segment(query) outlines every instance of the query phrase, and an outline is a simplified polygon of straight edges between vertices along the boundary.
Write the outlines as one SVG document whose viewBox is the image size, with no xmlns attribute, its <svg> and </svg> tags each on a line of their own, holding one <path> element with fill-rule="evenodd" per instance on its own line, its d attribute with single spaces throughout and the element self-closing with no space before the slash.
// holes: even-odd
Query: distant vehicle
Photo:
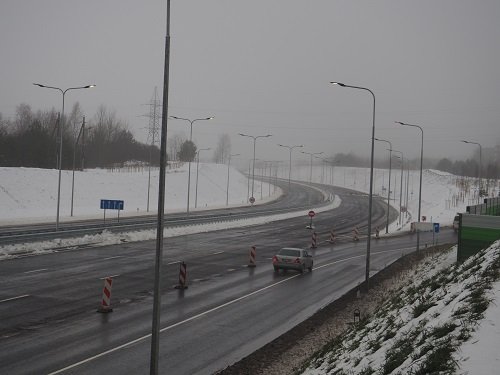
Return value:
<svg viewBox="0 0 500 375">
<path fill-rule="evenodd" d="M 457 215 L 454 217 L 453 224 L 453 228 L 455 232 L 457 232 L 459 227 L 459 215 Z"/>
<path fill-rule="evenodd" d="M 273 266 L 275 272 L 279 272 L 280 269 L 286 270 L 289 269 L 293 269 L 298 271 L 302 274 L 307 268 L 311 273 L 313 266 L 313 257 L 307 250 L 298 248 L 282 248 L 272 259 Z"/>
</svg>

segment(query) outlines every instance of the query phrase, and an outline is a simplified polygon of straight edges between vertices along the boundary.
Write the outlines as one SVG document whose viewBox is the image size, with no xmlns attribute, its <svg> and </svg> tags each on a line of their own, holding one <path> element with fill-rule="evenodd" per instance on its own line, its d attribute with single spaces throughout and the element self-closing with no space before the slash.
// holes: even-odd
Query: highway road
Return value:
<svg viewBox="0 0 500 375">
<path fill-rule="evenodd" d="M 310 246 L 311 231 L 304 227 L 310 222 L 307 216 L 264 225 L 170 238 L 165 241 L 160 369 L 162 373 L 189 374 L 210 374 L 231 364 L 272 340 L 364 280 L 366 241 L 353 242 L 348 236 L 342 237 L 333 245 L 325 242 L 333 225 L 340 233 L 349 233 L 355 224 L 367 219 L 367 197 L 341 188 L 332 188 L 343 201 L 337 209 L 319 214 L 314 220 L 321 244 L 314 250 L 315 264 L 313 272 L 302 274 L 291 272 L 274 274 L 270 257 L 282 246 Z M 54 373 L 77 374 L 147 374 L 149 370 L 150 336 L 151 332 L 154 242 L 150 241 L 28 257 L 0 262 L 0 280 L 2 287 L 0 294 L 0 370 L 7 374 L 45 374 Z M 372 241 L 371 273 L 376 272 L 402 255 L 415 250 L 415 236 L 399 236 Z M 105 276 L 113 276 L 112 313 L 102 314 L 97 312 Z M 182 291 L 173 288 L 177 281 L 179 260 L 187 263 L 189 289 Z M 374 226 L 385 224 L 384 201 L 374 200 Z M 248 268 L 248 251 L 251 244 L 257 247 L 257 268 Z M 451 230 L 440 233 L 439 242 L 455 242 L 455 236 Z M 432 240 L 432 234 L 421 234 L 422 247 Z"/>
</svg>

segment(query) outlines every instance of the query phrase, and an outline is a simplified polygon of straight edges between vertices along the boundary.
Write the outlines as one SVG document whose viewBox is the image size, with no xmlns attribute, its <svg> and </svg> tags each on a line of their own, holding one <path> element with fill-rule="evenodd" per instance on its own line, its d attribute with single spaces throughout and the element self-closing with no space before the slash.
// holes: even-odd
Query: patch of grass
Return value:
<svg viewBox="0 0 500 375">
<path fill-rule="evenodd" d="M 455 330 L 458 326 L 458 325 L 452 322 L 450 323 L 445 323 L 444 325 L 436 327 L 432 330 L 430 334 L 435 338 L 438 339 L 446 336 Z"/>
<path fill-rule="evenodd" d="M 419 300 L 419 304 L 414 307 L 412 313 L 413 313 L 413 317 L 416 318 L 418 317 L 428 310 L 428 309 L 437 305 L 435 302 L 432 302 L 424 298 L 420 298 Z"/>
<path fill-rule="evenodd" d="M 375 373 L 375 370 L 374 370 L 369 366 L 364 368 L 359 372 L 359 375 L 371 375 Z"/>
<path fill-rule="evenodd" d="M 453 359 L 452 355 L 456 350 L 450 342 L 447 342 L 446 344 L 437 348 L 431 352 L 418 370 L 413 374 L 418 375 L 423 375 L 445 373 L 453 373 L 457 368 L 457 362 Z"/>
<path fill-rule="evenodd" d="M 385 362 L 382 369 L 384 374 L 390 374 L 406 360 L 410 355 L 413 351 L 413 345 L 412 341 L 410 337 L 403 340 L 400 340 L 394 344 L 394 345 L 386 354 Z"/>
</svg>

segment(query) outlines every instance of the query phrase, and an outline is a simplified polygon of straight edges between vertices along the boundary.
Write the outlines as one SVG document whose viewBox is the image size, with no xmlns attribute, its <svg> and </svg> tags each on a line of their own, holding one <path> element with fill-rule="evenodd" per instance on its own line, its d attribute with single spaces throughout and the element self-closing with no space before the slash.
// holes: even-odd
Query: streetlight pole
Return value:
<svg viewBox="0 0 500 375">
<path fill-rule="evenodd" d="M 231 157 L 235 156 L 239 156 L 241 154 L 230 154 L 228 160 L 227 177 L 227 181 L 226 198 L 226 206 L 228 206 L 229 194 L 229 187 L 230 171 L 230 167 Z"/>
<path fill-rule="evenodd" d="M 74 197 L 74 186 L 75 174 L 76 154 L 76 148 L 78 144 L 80 137 L 83 133 L 85 125 L 85 116 L 83 116 L 83 121 L 79 132 L 76 140 L 74 144 L 73 155 L 73 159 L 72 180 L 72 184 L 71 205 L 71 212 L 70 216 L 73 217 Z"/>
<path fill-rule="evenodd" d="M 264 138 L 273 136 L 269 134 L 265 135 L 253 136 L 241 133 L 238 134 L 241 136 L 248 137 L 253 139 L 253 157 L 252 176 L 252 184 L 251 197 L 249 198 L 254 198 L 254 187 L 255 165 L 256 145 L 256 140 L 259 138 Z"/>
<path fill-rule="evenodd" d="M 306 154 L 310 156 L 310 176 L 309 183 L 312 184 L 312 164 L 313 156 L 324 154 L 322 153 L 324 152 L 312 153 L 301 151 L 301 153 Z"/>
<path fill-rule="evenodd" d="M 193 125 L 196 121 L 200 121 L 211 120 L 215 118 L 213 117 L 201 118 L 194 119 L 192 120 L 175 116 L 170 116 L 170 118 L 189 122 L 190 126 L 190 136 L 189 140 L 192 144 L 192 139 Z M 191 160 L 189 160 L 188 165 L 188 177 L 187 198 L 187 206 L 186 213 L 188 217 L 189 215 L 190 203 L 190 187 L 191 165 Z"/>
<path fill-rule="evenodd" d="M 403 126 L 407 126 L 419 128 L 421 132 L 421 138 L 420 167 L 420 171 L 419 192 L 419 197 L 418 218 L 418 223 L 420 223 L 421 219 L 421 213 L 422 191 L 422 182 L 423 160 L 423 129 L 421 126 L 412 124 L 404 123 L 399 121 L 395 121 L 395 123 L 397 123 Z M 420 235 L 419 229 L 417 229 L 417 245 L 416 250 L 419 251 Z"/>
<path fill-rule="evenodd" d="M 197 162 L 196 179 L 195 197 L 195 208 L 197 208 L 197 201 L 198 183 L 199 165 L 199 156 L 201 151 L 210 150 L 210 148 L 202 148 L 204 149 L 199 149 L 196 154 L 197 156 Z"/>
<path fill-rule="evenodd" d="M 158 193 L 157 227 L 156 234 L 156 244 L 154 274 L 153 306 L 151 344 L 150 365 L 150 375 L 158 375 L 159 353 L 160 319 L 161 311 L 161 288 L 163 261 L 164 218 L 165 202 L 165 188 L 167 157 L 167 134 L 169 99 L 169 77 L 170 55 L 170 0 L 167 0 L 166 19 L 166 31 L 164 61 L 163 93 L 162 106 L 163 110 L 160 140 L 160 161 Z"/>
<path fill-rule="evenodd" d="M 292 150 L 295 148 L 301 148 L 304 146 L 302 145 L 297 145 L 291 146 L 279 144 L 277 145 L 281 147 L 288 148 L 289 150 L 289 173 L 288 180 L 289 190 L 290 192 L 291 184 L 291 176 L 292 154 Z"/>
<path fill-rule="evenodd" d="M 402 225 L 402 198 L 403 174 L 404 160 L 404 156 L 403 152 L 395 150 L 392 150 L 392 151 L 400 154 L 402 156 L 395 156 L 395 157 L 400 159 L 401 161 L 400 183 L 400 194 L 399 198 L 400 202 L 399 214 L 399 218 L 398 220 L 400 225 Z"/>
<path fill-rule="evenodd" d="M 392 159 L 392 145 L 390 141 L 382 139 L 376 138 L 374 138 L 374 140 L 388 143 L 389 145 L 389 179 L 388 188 L 387 209 L 386 230 L 386 234 L 388 234 L 389 221 L 390 205 L 390 197 L 391 179 Z"/>
<path fill-rule="evenodd" d="M 481 188 L 481 178 L 482 158 L 482 147 L 480 143 L 470 141 L 462 140 L 461 142 L 469 144 L 474 144 L 479 146 L 479 156 L 480 160 L 479 162 L 478 181 L 478 204 L 480 204 Z"/>
<path fill-rule="evenodd" d="M 330 83 L 338 86 L 345 87 L 367 91 L 372 95 L 373 99 L 372 131 L 371 142 L 371 152 L 370 175 L 369 202 L 368 225 L 367 248 L 366 263 L 365 278 L 367 290 L 369 289 L 369 280 L 370 258 L 371 232 L 372 217 L 373 185 L 374 154 L 375 123 L 375 106 L 376 102 L 374 93 L 370 89 L 362 87 L 352 86 L 337 82 L 330 82 Z"/>
<path fill-rule="evenodd" d="M 56 87 L 49 86 L 37 83 L 33 83 L 33 85 L 43 88 L 58 90 L 62 93 L 62 110 L 59 123 L 59 143 L 58 176 L 58 186 L 57 203 L 56 226 L 56 232 L 59 228 L 60 201 L 61 180 L 62 160 L 63 138 L 64 118 L 65 96 L 66 92 L 71 90 L 84 89 L 95 87 L 97 85 L 89 85 L 78 87 L 71 87 L 63 90 L 63 89 Z"/>
</svg>

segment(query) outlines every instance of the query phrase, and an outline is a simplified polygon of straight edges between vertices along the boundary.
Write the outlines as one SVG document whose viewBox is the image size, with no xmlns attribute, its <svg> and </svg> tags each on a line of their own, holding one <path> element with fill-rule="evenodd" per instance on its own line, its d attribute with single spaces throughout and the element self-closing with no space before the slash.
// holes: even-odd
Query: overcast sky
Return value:
<svg viewBox="0 0 500 375">
<path fill-rule="evenodd" d="M 420 130 L 394 124 L 394 120 L 421 125 L 424 129 L 424 152 L 431 157 L 470 158 L 477 147 L 459 142 L 463 139 L 481 143 L 484 148 L 500 144 L 499 120 L 500 116 L 500 0 L 399 1 L 269 0 L 171 0 L 171 20 L 170 115 L 191 118 L 214 116 L 215 120 L 195 123 L 192 135 L 199 148 L 215 148 L 218 137 L 225 132 L 232 137 L 232 153 L 241 153 L 243 158 L 251 158 L 253 149 L 252 140 L 237 135 L 241 132 L 253 135 L 274 135 L 257 141 L 257 158 L 265 160 L 288 160 L 288 150 L 278 147 L 277 143 L 289 145 L 303 144 L 306 152 L 324 152 L 325 157 L 340 152 L 353 152 L 369 156 L 373 101 L 369 92 L 329 85 L 330 80 L 370 88 L 376 95 L 376 137 L 393 141 L 393 148 L 404 151 L 406 157 L 417 158 L 420 152 Z M 0 90 L 0 111 L 4 118 L 14 118 L 16 105 L 27 102 L 34 110 L 61 109 L 62 97 L 58 92 L 32 86 L 33 82 L 64 88 L 92 84 L 98 85 L 90 90 L 69 91 L 66 95 L 66 110 L 78 101 L 89 119 L 102 103 L 126 123 L 137 139 L 145 142 L 148 134 L 148 105 L 156 86 L 162 92 L 166 14 L 166 0 L 133 1 L 129 0 L 1 0 L 0 5 L 0 45 L 1 49 Z M 169 119 L 169 135 L 180 132 L 189 133 L 188 123 Z M 376 158 L 386 155 L 386 143 L 376 143 Z M 296 158 L 308 156 L 297 153 Z"/>
</svg>

